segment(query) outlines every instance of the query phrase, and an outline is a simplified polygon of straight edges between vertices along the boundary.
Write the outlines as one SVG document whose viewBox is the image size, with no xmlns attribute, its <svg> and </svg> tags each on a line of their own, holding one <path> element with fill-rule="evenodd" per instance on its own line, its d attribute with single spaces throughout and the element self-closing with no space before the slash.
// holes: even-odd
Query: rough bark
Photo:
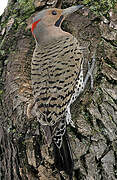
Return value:
<svg viewBox="0 0 117 180">
<path fill-rule="evenodd" d="M 32 19 L 35 13 L 46 7 L 61 7 L 61 0 L 52 0 L 47 1 L 31 0 L 28 1 L 24 0 L 10 0 L 8 7 L 0 20 L 1 24 L 0 28 L 1 32 L 0 37 L 0 71 L 1 75 L 0 80 L 0 97 L 1 95 L 0 113 L 0 179 L 9 180 L 27 180 L 68 179 L 67 175 L 63 172 L 59 173 L 54 165 L 52 148 L 48 148 L 42 132 L 36 119 L 28 119 L 26 115 L 27 106 L 32 99 L 32 95 L 30 75 L 30 65 L 35 43 L 30 31 Z M 88 60 L 90 61 L 93 54 L 96 49 L 96 63 L 94 73 L 94 89 L 91 91 L 89 82 L 85 91 L 72 106 L 72 118 L 75 124 L 75 128 L 68 127 L 69 136 L 73 151 L 75 165 L 74 172 L 74 179 L 87 180 L 113 180 L 117 179 L 117 49 L 117 4 L 114 11 L 112 8 L 108 20 L 104 17 L 95 15 L 86 7 L 78 13 L 75 13 L 63 23 L 63 28 L 76 36 L 82 46 L 85 47 L 84 52 L 85 61 L 84 70 L 86 74 Z M 65 0 L 62 3 L 62 7 L 71 6 L 77 1 Z"/>
</svg>

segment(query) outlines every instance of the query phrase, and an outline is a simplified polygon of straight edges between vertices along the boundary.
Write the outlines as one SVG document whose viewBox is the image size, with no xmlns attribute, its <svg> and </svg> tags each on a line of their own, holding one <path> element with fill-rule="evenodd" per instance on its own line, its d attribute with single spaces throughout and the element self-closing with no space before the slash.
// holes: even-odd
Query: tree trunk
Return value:
<svg viewBox="0 0 117 180">
<path fill-rule="evenodd" d="M 0 37 L 0 71 L 1 75 L 0 80 L 1 84 L 0 85 L 0 115 L 1 113 L 0 122 L 0 180 L 41 180 L 68 179 L 67 175 L 63 172 L 58 172 L 55 166 L 53 158 L 52 148 L 48 148 L 44 138 L 43 133 L 36 119 L 27 119 L 27 106 L 33 98 L 32 95 L 30 71 L 31 61 L 35 43 L 30 30 L 32 18 L 37 12 L 46 7 L 61 7 L 61 0 L 51 0 L 47 1 L 33 0 L 11 0 L 5 12 L 0 19 L 1 23 L 0 28 L 1 32 Z M 115 6 L 115 10 L 111 9 L 109 12 L 109 18 L 107 19 L 103 16 L 94 15 L 87 7 L 71 15 L 63 24 L 62 28 L 67 31 L 71 32 L 79 41 L 81 46 L 85 48 L 83 51 L 85 60 L 84 69 L 84 74 L 86 74 L 88 60 L 90 60 L 96 50 L 96 63 L 94 71 L 94 85 L 93 92 L 90 88 L 90 82 L 88 83 L 85 91 L 76 101 L 72 106 L 72 118 L 75 124 L 75 128 L 68 126 L 68 131 L 73 152 L 74 164 L 74 179 L 87 180 L 112 180 L 117 179 L 117 50 L 117 3 Z M 62 9 L 72 5 L 78 1 L 65 0 L 62 3 Z"/>
</svg>

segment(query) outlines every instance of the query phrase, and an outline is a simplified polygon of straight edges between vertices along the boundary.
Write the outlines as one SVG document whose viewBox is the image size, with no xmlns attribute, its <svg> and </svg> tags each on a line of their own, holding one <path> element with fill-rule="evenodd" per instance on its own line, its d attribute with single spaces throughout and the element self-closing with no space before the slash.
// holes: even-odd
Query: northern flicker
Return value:
<svg viewBox="0 0 117 180">
<path fill-rule="evenodd" d="M 34 99 L 33 112 L 37 118 L 41 125 L 45 133 L 46 139 L 50 145 L 52 142 L 53 144 L 58 157 L 57 162 L 59 169 L 64 170 L 69 174 L 72 170 L 73 164 L 72 155 L 68 138 L 66 131 L 66 125 L 70 123 L 73 127 L 73 123 L 71 119 L 70 106 L 84 89 L 86 83 L 91 75 L 94 65 L 94 61 L 84 81 L 83 78 L 83 54 L 76 38 L 71 35 L 70 33 L 66 32 L 61 29 L 61 24 L 66 17 L 77 10 L 83 6 L 81 5 L 75 6 L 65 9 L 59 9 L 55 8 L 43 10 L 36 15 L 33 21 L 32 28 L 32 33 L 34 37 L 36 42 L 36 46 L 33 55 L 31 68 L 31 72 L 32 86 Z"/>
</svg>

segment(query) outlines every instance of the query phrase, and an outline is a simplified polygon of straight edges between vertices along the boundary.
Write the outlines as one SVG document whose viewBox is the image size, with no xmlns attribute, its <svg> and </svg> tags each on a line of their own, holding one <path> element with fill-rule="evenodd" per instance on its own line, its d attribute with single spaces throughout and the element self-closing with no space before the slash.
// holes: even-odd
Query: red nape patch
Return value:
<svg viewBox="0 0 117 180">
<path fill-rule="evenodd" d="M 38 20 L 32 24 L 32 29 L 31 27 L 32 34 L 34 29 L 35 28 L 40 20 L 41 19 Z"/>
</svg>

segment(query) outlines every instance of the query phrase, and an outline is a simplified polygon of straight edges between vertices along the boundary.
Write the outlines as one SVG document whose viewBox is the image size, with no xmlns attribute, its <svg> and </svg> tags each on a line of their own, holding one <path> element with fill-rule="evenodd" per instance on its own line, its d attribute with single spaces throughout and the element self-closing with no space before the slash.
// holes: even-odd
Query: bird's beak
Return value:
<svg viewBox="0 0 117 180">
<path fill-rule="evenodd" d="M 81 8 L 85 6 L 81 5 L 77 5 L 79 6 L 74 6 L 64 9 L 62 13 L 63 16 L 69 16 L 67 15 L 71 14 Z"/>
</svg>

